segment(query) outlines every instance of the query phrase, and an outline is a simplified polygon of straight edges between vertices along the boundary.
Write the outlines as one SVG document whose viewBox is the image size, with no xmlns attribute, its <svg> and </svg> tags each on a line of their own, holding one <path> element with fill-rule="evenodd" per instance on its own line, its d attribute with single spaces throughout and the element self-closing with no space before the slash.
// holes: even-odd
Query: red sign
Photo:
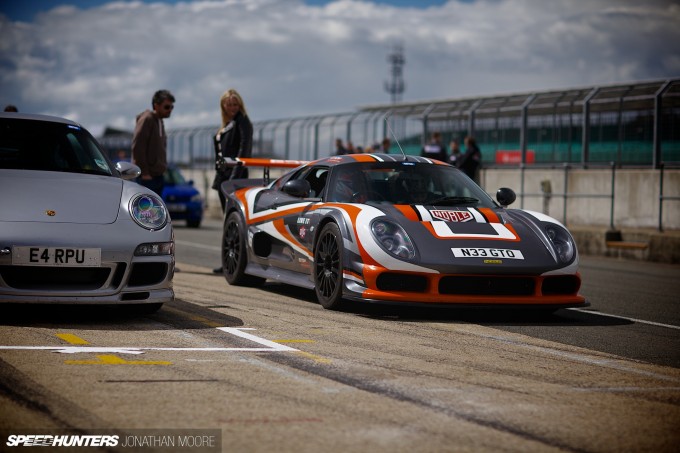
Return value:
<svg viewBox="0 0 680 453">
<path fill-rule="evenodd" d="M 521 150 L 496 150 L 495 162 L 498 164 L 517 164 L 521 163 Z M 533 150 L 527 150 L 526 155 L 526 163 L 535 163 L 535 154 Z"/>
</svg>

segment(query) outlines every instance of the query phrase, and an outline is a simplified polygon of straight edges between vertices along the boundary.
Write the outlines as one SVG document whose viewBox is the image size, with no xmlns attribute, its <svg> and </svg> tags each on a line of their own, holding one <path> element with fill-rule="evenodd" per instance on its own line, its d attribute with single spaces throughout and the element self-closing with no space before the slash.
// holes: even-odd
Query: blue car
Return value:
<svg viewBox="0 0 680 453">
<path fill-rule="evenodd" d="M 165 184 L 162 197 L 168 209 L 170 216 L 173 221 L 180 220 L 186 220 L 188 227 L 196 228 L 200 227 L 203 215 L 204 207 L 203 197 L 195 187 L 192 180 L 187 181 L 183 176 L 177 167 L 170 165 L 164 175 Z"/>
</svg>

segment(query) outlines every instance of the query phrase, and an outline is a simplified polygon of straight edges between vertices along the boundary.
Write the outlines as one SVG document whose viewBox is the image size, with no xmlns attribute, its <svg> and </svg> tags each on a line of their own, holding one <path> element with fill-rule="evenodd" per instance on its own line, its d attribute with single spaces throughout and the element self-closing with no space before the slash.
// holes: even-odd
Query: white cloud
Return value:
<svg viewBox="0 0 680 453">
<path fill-rule="evenodd" d="M 12 22 L 0 15 L 0 102 L 17 104 L 21 110 L 57 114 L 79 120 L 96 133 L 108 125 L 132 130 L 136 114 L 149 106 L 152 92 L 163 87 L 173 91 L 178 101 L 168 128 L 210 125 L 219 122 L 218 97 L 230 86 L 240 90 L 253 120 L 349 111 L 363 105 L 390 102 L 382 83 L 390 77 L 386 56 L 396 42 L 404 44 L 406 63 L 403 74 L 408 86 L 403 98 L 407 101 L 581 86 L 680 76 L 680 6 L 662 1 L 643 3 L 631 0 L 558 1 L 522 0 L 480 0 L 473 2 L 451 1 L 443 6 L 424 9 L 392 7 L 354 0 L 339 0 L 322 7 L 307 6 L 300 0 L 217 0 L 174 3 L 115 2 L 84 10 L 66 6 L 38 15 L 32 23 Z"/>
</svg>

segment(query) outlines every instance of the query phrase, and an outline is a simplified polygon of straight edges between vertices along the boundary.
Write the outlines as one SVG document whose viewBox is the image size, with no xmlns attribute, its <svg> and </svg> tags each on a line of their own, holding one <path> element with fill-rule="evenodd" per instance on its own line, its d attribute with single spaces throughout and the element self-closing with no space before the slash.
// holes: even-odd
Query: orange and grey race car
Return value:
<svg viewBox="0 0 680 453">
<path fill-rule="evenodd" d="M 516 198 L 511 189 L 499 189 L 496 202 L 482 189 L 455 167 L 427 158 L 387 154 L 359 154 L 330 157 L 301 164 L 273 182 L 252 179 L 225 181 L 221 188 L 227 199 L 221 248 L 224 274 L 228 282 L 235 285 L 257 285 L 269 279 L 315 290 L 318 300 L 324 308 L 335 309 L 348 301 L 411 304 L 463 304 L 467 306 L 538 307 L 551 310 L 588 305 L 579 292 L 578 254 L 573 237 L 558 221 L 541 213 L 507 208 Z M 237 164 L 260 165 L 266 159 L 241 159 Z M 296 165 L 301 162 L 278 161 L 279 165 Z M 275 166 L 277 162 L 271 161 L 263 164 Z"/>
</svg>

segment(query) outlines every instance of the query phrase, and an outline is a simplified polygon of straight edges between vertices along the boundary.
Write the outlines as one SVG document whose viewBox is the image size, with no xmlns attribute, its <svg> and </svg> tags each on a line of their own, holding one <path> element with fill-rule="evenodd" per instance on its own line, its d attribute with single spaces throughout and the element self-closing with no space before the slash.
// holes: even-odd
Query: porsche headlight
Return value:
<svg viewBox="0 0 680 453">
<path fill-rule="evenodd" d="M 563 263 L 569 263 L 574 258 L 576 247 L 570 234 L 562 228 L 556 225 L 548 225 L 545 229 L 548 238 L 552 244 L 558 258 Z"/>
<path fill-rule="evenodd" d="M 399 225 L 390 221 L 382 219 L 378 219 L 373 222 L 371 226 L 372 233 L 378 244 L 388 253 L 400 259 L 407 260 L 413 260 L 416 256 L 415 248 L 410 238 L 404 229 Z"/>
<path fill-rule="evenodd" d="M 144 228 L 151 230 L 157 230 L 162 228 L 166 225 L 168 218 L 167 212 L 161 200 L 156 196 L 148 194 L 139 194 L 132 199 L 129 206 L 130 215 L 135 221 L 138 224 Z"/>
</svg>

